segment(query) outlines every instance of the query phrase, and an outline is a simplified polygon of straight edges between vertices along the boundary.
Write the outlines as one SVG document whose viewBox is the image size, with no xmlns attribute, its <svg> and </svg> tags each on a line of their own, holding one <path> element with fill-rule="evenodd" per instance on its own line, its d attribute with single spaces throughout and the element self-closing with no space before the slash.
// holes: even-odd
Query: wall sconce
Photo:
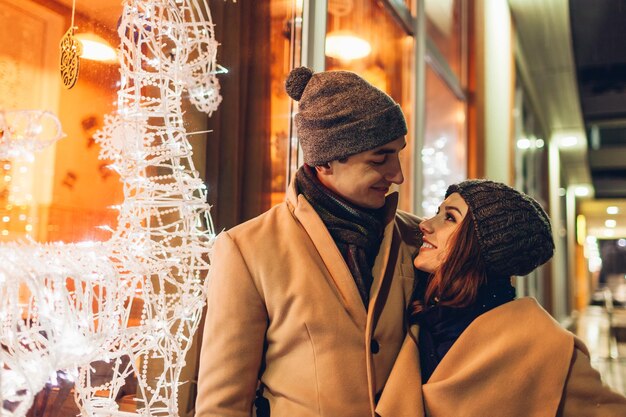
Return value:
<svg viewBox="0 0 626 417">
<path fill-rule="evenodd" d="M 372 49 L 370 44 L 365 40 L 357 36 L 350 31 L 333 31 L 327 35 L 325 45 L 325 54 L 330 57 L 345 61 L 347 61 L 364 58 L 370 54 Z"/>
<path fill-rule="evenodd" d="M 74 37 L 82 43 L 82 51 L 81 58 L 97 61 L 111 63 L 117 63 L 118 61 L 117 51 L 103 38 L 93 33 L 77 33 Z"/>
</svg>

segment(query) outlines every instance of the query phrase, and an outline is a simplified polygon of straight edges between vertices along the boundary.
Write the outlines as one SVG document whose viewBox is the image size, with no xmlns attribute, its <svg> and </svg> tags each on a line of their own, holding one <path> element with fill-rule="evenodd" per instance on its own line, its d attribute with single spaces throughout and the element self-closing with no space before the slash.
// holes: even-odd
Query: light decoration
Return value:
<svg viewBox="0 0 626 417">
<path fill-rule="evenodd" d="M 31 159 L 34 152 L 41 150 L 55 142 L 64 136 L 59 119 L 52 112 L 39 110 L 16 110 L 14 111 L 0 111 L 0 160 L 12 159 L 20 157 Z"/>
<path fill-rule="evenodd" d="M 427 140 L 427 144 L 423 148 L 421 154 L 422 159 L 424 184 L 422 194 L 422 207 L 424 215 L 428 217 L 433 216 L 437 211 L 437 209 L 445 197 L 445 193 L 448 185 L 460 182 L 464 179 L 463 173 L 451 166 L 449 161 L 451 157 L 454 161 L 454 156 L 457 152 L 454 141 L 450 141 L 447 137 L 442 135 L 433 140 Z"/>
<path fill-rule="evenodd" d="M 14 110 L 0 112 L 0 241 L 6 241 L 17 238 L 30 236 L 33 231 L 33 223 L 37 222 L 37 213 L 31 210 L 32 197 L 31 190 L 33 178 L 29 174 L 35 163 L 34 153 L 49 146 L 64 136 L 59 119 L 52 112 L 39 110 Z"/>
<path fill-rule="evenodd" d="M 206 0 L 125 0 L 119 26 L 121 79 L 116 114 L 105 117 L 105 127 L 94 137 L 102 147 L 100 158 L 114 160 L 113 167 L 122 177 L 125 199 L 119 208 L 118 226 L 110 240 L 102 243 L 56 244 L 15 243 L 0 245 L 0 323 L 2 342 L 0 353 L 0 412 L 2 416 L 24 416 L 44 384 L 62 375 L 75 381 L 75 398 L 83 416 L 124 416 L 130 413 L 120 411 L 115 399 L 127 376 L 134 372 L 138 380 L 137 413 L 142 416 L 178 416 L 177 394 L 186 354 L 198 325 L 205 299 L 202 277 L 209 268 L 208 256 L 214 235 L 206 197 L 206 189 L 191 160 L 192 150 L 184 127 L 182 105 L 183 90 L 187 89 L 195 106 L 210 115 L 220 103 L 216 58 L 217 45 Z M 112 376 L 106 381 L 94 378 L 92 364 L 97 361 L 111 364 Z M 140 311 L 140 321 L 130 325 L 131 311 Z"/>
<path fill-rule="evenodd" d="M 583 253 L 585 258 L 588 259 L 588 268 L 589 272 L 599 272 L 602 266 L 602 260 L 600 256 L 600 252 L 599 248 L 598 239 L 594 236 L 588 235 L 585 240 L 585 244 L 583 248 Z"/>
</svg>

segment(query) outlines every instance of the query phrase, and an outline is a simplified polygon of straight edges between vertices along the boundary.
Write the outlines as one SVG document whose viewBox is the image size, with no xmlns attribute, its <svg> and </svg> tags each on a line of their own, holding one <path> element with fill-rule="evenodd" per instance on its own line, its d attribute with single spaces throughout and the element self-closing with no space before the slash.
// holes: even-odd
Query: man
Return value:
<svg viewBox="0 0 626 417">
<path fill-rule="evenodd" d="M 308 68 L 297 68 L 289 75 L 286 85 L 288 94 L 300 103 L 295 122 L 305 161 L 291 184 L 286 201 L 258 217 L 220 234 L 214 246 L 207 288 L 208 300 L 200 363 L 196 417 L 250 417 L 256 403 L 258 416 L 270 414 L 275 417 L 355 417 L 374 416 L 374 407 L 402 344 L 406 328 L 404 318 L 414 283 L 412 259 L 419 246 L 418 219 L 406 213 L 396 212 L 397 193 L 387 194 L 391 186 L 404 182 L 398 154 L 405 147 L 406 123 L 400 107 L 388 96 L 354 73 L 342 71 L 312 73 Z"/>
</svg>

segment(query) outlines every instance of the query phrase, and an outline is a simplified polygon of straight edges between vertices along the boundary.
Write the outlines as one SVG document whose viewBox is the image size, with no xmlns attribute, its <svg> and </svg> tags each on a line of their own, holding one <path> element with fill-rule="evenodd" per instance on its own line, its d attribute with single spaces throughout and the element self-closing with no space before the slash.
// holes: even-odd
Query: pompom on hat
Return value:
<svg viewBox="0 0 626 417">
<path fill-rule="evenodd" d="M 539 203 L 530 197 L 504 184 L 486 180 L 469 180 L 449 186 L 446 193 L 446 198 L 453 193 L 459 193 L 468 205 L 474 224 L 483 259 L 489 276 L 504 278 L 527 275 L 552 257 L 554 252 L 554 245 L 549 218 Z"/>
<path fill-rule="evenodd" d="M 316 73 L 305 67 L 299 67 L 291 71 L 285 83 L 285 89 L 289 96 L 299 102 L 299 110 L 295 117 L 298 136 L 304 155 L 304 162 L 311 166 L 321 165 L 372 149 L 397 139 L 407 134 L 406 122 L 400 106 L 389 96 L 353 72 L 343 71 L 329 71 Z"/>
</svg>

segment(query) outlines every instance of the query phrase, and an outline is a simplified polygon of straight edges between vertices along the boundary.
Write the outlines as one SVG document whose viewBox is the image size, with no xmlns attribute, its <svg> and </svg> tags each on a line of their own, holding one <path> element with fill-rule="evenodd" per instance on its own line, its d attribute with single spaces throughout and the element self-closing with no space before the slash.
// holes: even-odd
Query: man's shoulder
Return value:
<svg viewBox="0 0 626 417">
<path fill-rule="evenodd" d="M 396 215 L 395 215 L 397 224 L 398 223 L 402 223 L 408 225 L 419 225 L 420 222 L 421 224 L 422 219 L 414 214 L 400 210 L 396 210 Z"/>
<path fill-rule="evenodd" d="M 257 233 L 266 231 L 270 232 L 278 227 L 284 226 L 286 221 L 292 216 L 286 202 L 282 202 L 256 217 L 241 223 L 227 230 L 229 235 L 234 236 L 248 235 L 251 233 Z"/>
<path fill-rule="evenodd" d="M 401 210 L 396 210 L 395 221 L 401 237 L 404 242 L 410 245 L 418 247 L 421 246 L 421 240 L 422 234 L 419 228 L 419 224 L 421 223 L 422 219 L 415 215 Z"/>
</svg>

